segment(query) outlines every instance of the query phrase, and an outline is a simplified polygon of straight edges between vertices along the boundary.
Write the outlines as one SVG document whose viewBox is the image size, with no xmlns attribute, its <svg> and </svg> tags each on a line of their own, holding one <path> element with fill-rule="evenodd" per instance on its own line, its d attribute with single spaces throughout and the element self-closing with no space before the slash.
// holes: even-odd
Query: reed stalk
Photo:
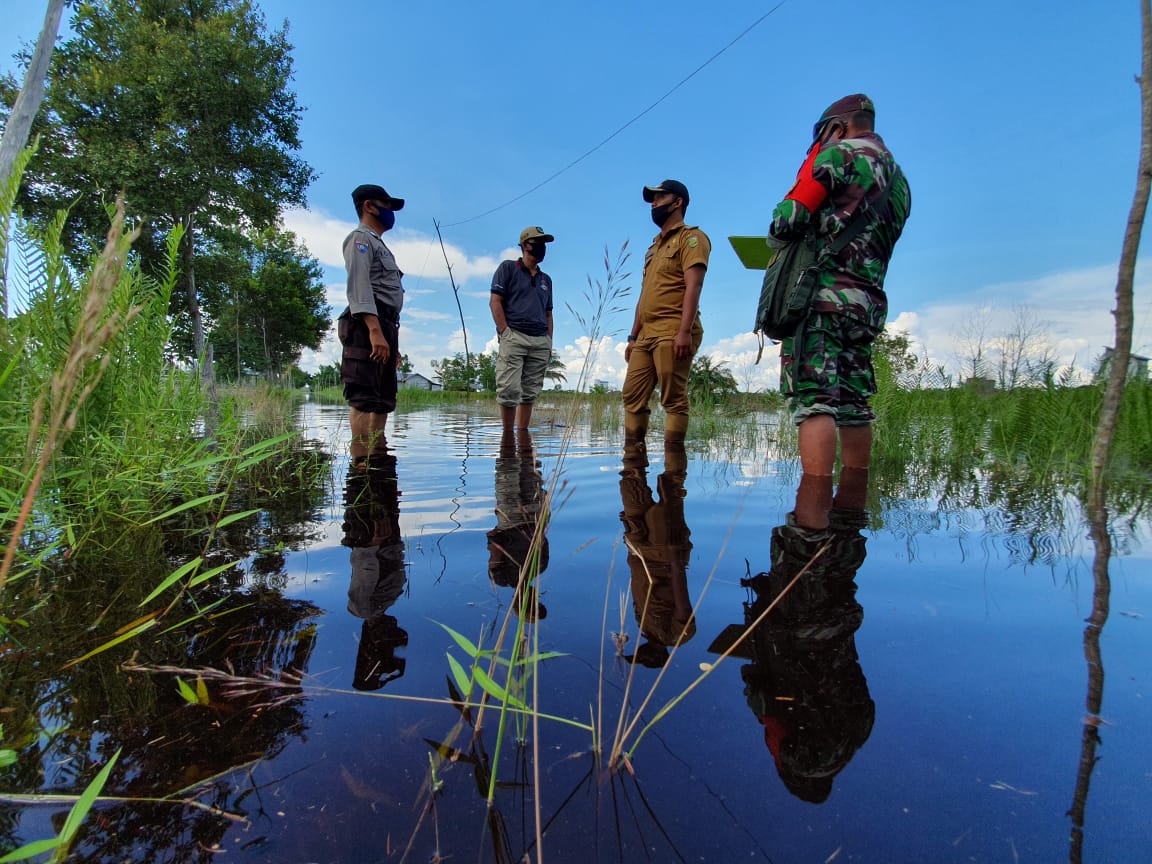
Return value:
<svg viewBox="0 0 1152 864">
<path fill-rule="evenodd" d="M 104 247 L 89 276 L 81 313 L 63 363 L 34 404 L 28 438 L 29 456 L 34 462 L 34 467 L 23 493 L 22 503 L 14 521 L 0 566 L 0 592 L 7 583 L 21 537 L 28 522 L 46 471 L 63 439 L 74 431 L 81 408 L 95 389 L 113 356 L 104 349 L 140 311 L 140 307 L 133 307 L 123 313 L 108 310 L 114 293 L 121 280 L 130 246 L 139 234 L 139 228 L 125 232 L 123 195 L 117 197 L 112 223 Z"/>
</svg>

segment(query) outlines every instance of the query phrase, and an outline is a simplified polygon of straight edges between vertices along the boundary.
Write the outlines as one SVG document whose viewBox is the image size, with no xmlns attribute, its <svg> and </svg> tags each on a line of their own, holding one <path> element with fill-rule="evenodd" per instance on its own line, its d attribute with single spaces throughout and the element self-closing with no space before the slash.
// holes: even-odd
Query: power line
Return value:
<svg viewBox="0 0 1152 864">
<path fill-rule="evenodd" d="M 781 0 L 777 4 L 750 24 L 735 37 L 657 99 L 601 141 L 568 164 L 550 175 L 524 192 L 505 202 L 478 214 L 440 227 L 449 228 L 473 222 L 505 208 L 521 200 L 568 171 L 596 152 L 655 108 L 723 54 L 788 1 Z"/>
</svg>

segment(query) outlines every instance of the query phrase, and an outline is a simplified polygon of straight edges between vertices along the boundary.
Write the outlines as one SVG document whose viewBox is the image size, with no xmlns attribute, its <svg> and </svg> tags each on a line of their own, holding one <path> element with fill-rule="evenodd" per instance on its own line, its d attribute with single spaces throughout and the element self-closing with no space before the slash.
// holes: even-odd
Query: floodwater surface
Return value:
<svg viewBox="0 0 1152 864">
<path fill-rule="evenodd" d="M 690 441 L 686 452 L 623 453 L 618 435 L 542 421 L 527 439 L 504 441 L 493 418 L 444 408 L 400 414 L 390 421 L 391 452 L 365 469 L 349 465 L 344 409 L 305 405 L 304 434 L 332 455 L 330 485 L 244 563 L 210 614 L 161 644 L 141 636 L 98 675 L 23 645 L 18 661 L 44 670 L 36 699 L 5 686 L 3 724 L 42 723 L 39 745 L 0 773 L 4 793 L 77 793 L 118 749 L 119 760 L 68 861 L 419 862 L 437 861 L 664 862 L 1107 862 L 1152 860 L 1152 593 L 1145 517 L 1116 514 L 1096 537 L 1076 500 L 991 491 L 976 477 L 968 494 L 951 484 L 873 476 L 871 486 L 842 491 L 826 531 L 805 531 L 791 518 L 800 479 L 795 463 L 713 442 Z M 510 704 L 535 704 L 538 716 L 455 705 L 474 665 L 491 672 L 491 690 L 508 687 L 509 666 L 472 656 L 475 644 L 510 655 L 518 624 L 540 664 L 515 664 Z M 71 803 L 8 801 L 0 804 L 0 845 L 10 847 L 56 834 Z M 518 581 L 524 558 L 535 562 L 537 594 Z M 1111 548 L 1108 579 L 1092 562 L 1105 540 Z M 204 694 L 195 705 L 179 692 L 177 678 Z M 486 685 L 473 681 L 470 702 L 479 703 Z M 609 764 L 617 739 L 628 757 Z"/>
</svg>

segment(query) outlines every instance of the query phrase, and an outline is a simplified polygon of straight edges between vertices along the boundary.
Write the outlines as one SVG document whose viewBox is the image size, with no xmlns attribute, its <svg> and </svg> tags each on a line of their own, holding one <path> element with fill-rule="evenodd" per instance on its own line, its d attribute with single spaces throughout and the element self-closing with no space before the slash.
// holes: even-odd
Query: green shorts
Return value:
<svg viewBox="0 0 1152 864">
<path fill-rule="evenodd" d="M 781 392 L 788 399 L 793 421 L 797 425 L 815 414 L 830 414 L 839 426 L 860 426 L 872 424 L 875 416 L 868 404 L 868 398 L 877 391 L 872 361 L 872 344 L 878 334 L 876 328 L 842 315 L 814 312 L 808 316 L 798 337 L 784 340 L 781 353 Z"/>
</svg>

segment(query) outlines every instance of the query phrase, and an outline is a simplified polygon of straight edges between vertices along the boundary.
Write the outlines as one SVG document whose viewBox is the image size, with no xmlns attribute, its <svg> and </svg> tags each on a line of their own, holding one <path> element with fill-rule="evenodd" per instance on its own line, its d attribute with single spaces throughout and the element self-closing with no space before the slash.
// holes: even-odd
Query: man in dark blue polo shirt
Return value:
<svg viewBox="0 0 1152 864">
<path fill-rule="evenodd" d="M 492 280 L 490 305 L 500 345 L 496 366 L 497 400 L 501 407 L 501 416 L 504 432 L 511 433 L 514 427 L 525 431 L 530 424 L 533 405 L 541 390 L 545 373 L 552 354 L 553 310 L 552 279 L 538 267 L 545 256 L 547 244 L 555 239 L 538 226 L 530 226 L 520 233 L 521 258 L 515 261 L 505 260 L 499 266 Z"/>
</svg>

